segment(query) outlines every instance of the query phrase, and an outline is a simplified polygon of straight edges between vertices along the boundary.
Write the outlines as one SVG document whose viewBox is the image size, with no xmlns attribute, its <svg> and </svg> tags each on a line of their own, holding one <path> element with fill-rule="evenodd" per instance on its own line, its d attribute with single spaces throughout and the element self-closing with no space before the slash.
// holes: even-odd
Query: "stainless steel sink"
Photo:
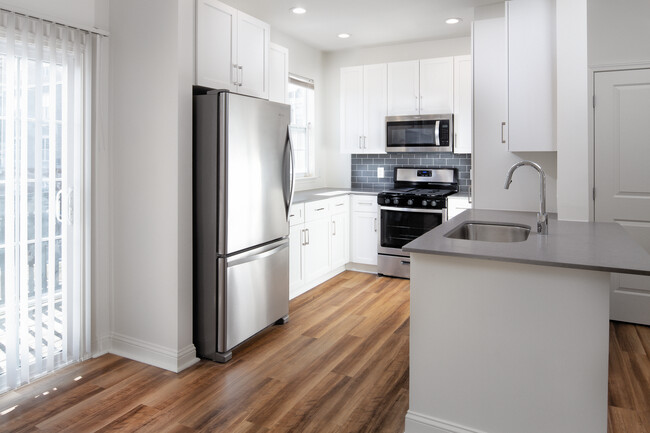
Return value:
<svg viewBox="0 0 650 433">
<path fill-rule="evenodd" d="M 466 221 L 449 232 L 443 235 L 448 238 L 469 240 L 495 242 L 521 242 L 527 240 L 530 233 L 531 227 L 519 224 L 486 222 Z"/>
</svg>

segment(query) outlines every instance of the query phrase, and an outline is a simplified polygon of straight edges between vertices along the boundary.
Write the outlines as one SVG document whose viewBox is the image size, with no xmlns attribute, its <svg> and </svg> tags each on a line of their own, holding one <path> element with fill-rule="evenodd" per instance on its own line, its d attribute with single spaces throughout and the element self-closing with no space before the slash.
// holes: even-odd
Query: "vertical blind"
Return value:
<svg viewBox="0 0 650 433">
<path fill-rule="evenodd" d="M 82 230 L 83 144 L 87 134 L 85 120 L 89 103 L 88 80 L 93 36 L 84 31 L 0 10 L 0 391 L 16 387 L 61 365 L 80 359 L 84 332 L 82 278 Z"/>
</svg>

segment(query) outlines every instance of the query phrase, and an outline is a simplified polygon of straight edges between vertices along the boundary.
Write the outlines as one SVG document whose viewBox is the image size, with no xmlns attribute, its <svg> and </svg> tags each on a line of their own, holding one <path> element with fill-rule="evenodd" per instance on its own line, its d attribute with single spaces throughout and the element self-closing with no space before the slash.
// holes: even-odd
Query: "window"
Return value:
<svg viewBox="0 0 650 433">
<path fill-rule="evenodd" d="M 315 176 L 315 171 L 314 108 L 314 87 L 313 80 L 290 74 L 289 79 L 288 91 L 289 95 L 289 103 L 291 106 L 291 123 L 289 128 L 294 152 L 296 178 L 307 178 Z"/>
</svg>

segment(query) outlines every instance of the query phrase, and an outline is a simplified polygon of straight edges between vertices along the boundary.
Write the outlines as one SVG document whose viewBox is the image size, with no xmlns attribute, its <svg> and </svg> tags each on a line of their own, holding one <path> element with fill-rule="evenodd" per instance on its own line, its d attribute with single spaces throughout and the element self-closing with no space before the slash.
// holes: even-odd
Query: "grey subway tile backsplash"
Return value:
<svg viewBox="0 0 650 433">
<path fill-rule="evenodd" d="M 394 181 L 394 167 L 403 166 L 456 167 L 459 172 L 459 187 L 461 192 L 468 192 L 470 183 L 471 154 L 435 153 L 392 153 L 388 154 L 353 154 L 351 160 L 351 176 L 352 188 L 373 189 L 390 188 Z M 377 178 L 377 167 L 384 167 L 384 178 Z"/>
</svg>

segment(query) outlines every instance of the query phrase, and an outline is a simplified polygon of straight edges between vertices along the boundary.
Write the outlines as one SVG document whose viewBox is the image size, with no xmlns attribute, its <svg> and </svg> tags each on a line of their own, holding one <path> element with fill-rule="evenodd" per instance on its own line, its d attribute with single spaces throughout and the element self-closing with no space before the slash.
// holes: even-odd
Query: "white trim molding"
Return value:
<svg viewBox="0 0 650 433">
<path fill-rule="evenodd" d="M 192 344 L 178 351 L 162 346 L 137 339 L 124 335 L 113 333 L 111 337 L 110 353 L 158 367 L 177 373 L 189 367 L 199 361 L 196 355 L 195 346 Z"/>
<path fill-rule="evenodd" d="M 405 420 L 405 433 L 485 433 L 485 432 L 458 425 L 409 410 L 406 415 Z"/>
</svg>

